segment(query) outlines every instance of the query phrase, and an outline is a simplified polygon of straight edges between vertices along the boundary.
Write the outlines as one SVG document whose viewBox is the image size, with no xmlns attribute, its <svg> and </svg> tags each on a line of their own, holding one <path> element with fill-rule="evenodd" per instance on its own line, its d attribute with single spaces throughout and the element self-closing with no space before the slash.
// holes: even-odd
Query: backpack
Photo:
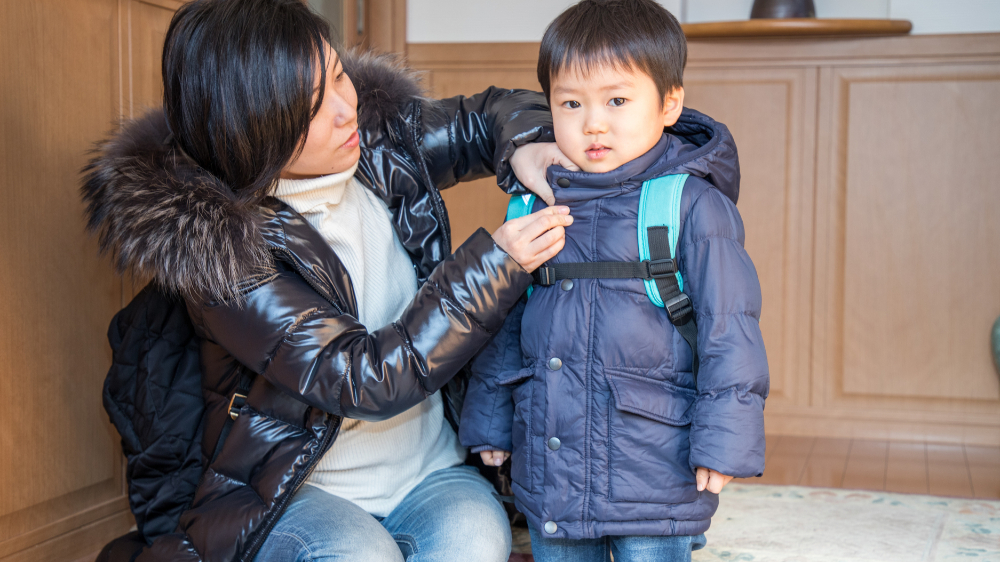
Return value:
<svg viewBox="0 0 1000 562">
<path fill-rule="evenodd" d="M 126 472 L 130 508 L 135 517 L 138 534 L 149 544 L 158 536 L 176 531 L 181 514 L 190 506 L 202 473 L 203 463 L 201 447 L 205 404 L 201 386 L 200 341 L 194 330 L 182 299 L 165 294 L 151 284 L 140 291 L 126 307 L 116 314 L 109 327 L 108 336 L 112 351 L 112 364 L 103 387 L 103 403 L 111 421 L 121 435 L 123 451 L 128 459 Z"/>
<path fill-rule="evenodd" d="M 550 286 L 563 279 L 614 279 L 630 278 L 643 280 L 648 298 L 653 305 L 665 309 L 671 322 L 693 350 L 693 374 L 696 380 L 699 366 L 696 325 L 694 311 L 690 298 L 683 292 L 683 279 L 675 259 L 680 227 L 681 200 L 684 186 L 690 174 L 674 174 L 648 180 L 642 184 L 639 207 L 637 235 L 640 260 L 636 262 L 597 262 L 563 263 L 540 267 L 533 274 L 537 285 Z M 509 202 L 506 221 L 529 215 L 537 199 L 534 195 L 514 195 Z M 534 286 L 528 288 L 529 298 Z"/>
</svg>

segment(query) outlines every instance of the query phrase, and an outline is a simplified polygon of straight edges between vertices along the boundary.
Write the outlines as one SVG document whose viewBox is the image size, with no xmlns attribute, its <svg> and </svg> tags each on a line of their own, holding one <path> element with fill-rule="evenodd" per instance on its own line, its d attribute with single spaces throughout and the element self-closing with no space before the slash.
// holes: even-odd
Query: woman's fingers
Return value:
<svg viewBox="0 0 1000 562">
<path fill-rule="evenodd" d="M 531 272 L 547 260 L 557 254 L 564 244 L 565 232 L 564 228 L 574 222 L 567 206 L 557 206 L 547 208 L 527 216 L 504 223 L 493 235 L 495 242 L 527 271 Z"/>
<path fill-rule="evenodd" d="M 545 177 L 544 174 L 533 180 L 530 185 L 526 184 L 524 186 L 534 193 L 548 205 L 552 206 L 555 202 L 554 194 Z"/>
<path fill-rule="evenodd" d="M 527 223 L 520 227 L 524 235 L 531 241 L 548 231 L 557 227 L 562 227 L 569 226 L 573 221 L 573 217 L 569 215 L 569 211 L 568 207 L 559 206 L 546 208 L 522 218 L 528 219 Z"/>
</svg>

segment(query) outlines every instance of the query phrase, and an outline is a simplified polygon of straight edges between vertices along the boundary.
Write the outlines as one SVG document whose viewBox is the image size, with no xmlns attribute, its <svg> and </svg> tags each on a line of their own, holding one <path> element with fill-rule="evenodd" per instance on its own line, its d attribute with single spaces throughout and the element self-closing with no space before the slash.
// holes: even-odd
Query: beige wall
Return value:
<svg viewBox="0 0 1000 562">
<path fill-rule="evenodd" d="M 1000 34 L 860 39 L 693 41 L 685 81 L 688 105 L 727 123 L 738 142 L 743 178 L 739 208 L 746 226 L 748 251 L 755 262 L 763 287 L 764 309 L 761 323 L 771 368 L 772 390 L 765 414 L 769 433 L 1000 444 L 1000 383 L 990 355 L 988 331 L 1000 312 L 1000 195 L 995 178 L 1000 177 L 1000 105 Z M 434 94 L 444 96 L 476 92 L 489 85 L 535 88 L 536 44 L 410 44 L 408 52 L 412 65 L 427 70 Z M 457 242 L 481 225 L 494 229 L 503 218 L 507 200 L 491 180 L 482 180 L 444 192 Z"/>
<path fill-rule="evenodd" d="M 503 42 L 540 41 L 545 28 L 552 19 L 577 0 L 408 0 L 407 42 L 412 43 L 477 42 Z M 1000 2 L 993 0 L 814 0 L 818 18 L 886 18 L 912 20 L 914 34 L 1000 32 Z M 753 0 L 657 0 L 684 23 L 741 20 L 749 18 Z"/>
</svg>

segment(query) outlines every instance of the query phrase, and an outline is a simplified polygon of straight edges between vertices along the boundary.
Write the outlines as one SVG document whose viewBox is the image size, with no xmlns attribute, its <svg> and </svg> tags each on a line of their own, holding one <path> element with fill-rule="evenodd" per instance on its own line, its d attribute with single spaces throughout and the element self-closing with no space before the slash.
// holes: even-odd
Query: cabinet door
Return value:
<svg viewBox="0 0 1000 562">
<path fill-rule="evenodd" d="M 862 417 L 883 422 L 890 436 L 917 438 L 959 437 L 968 442 L 995 442 L 1000 431 L 1000 385 L 990 352 L 989 331 L 1000 312 L 1000 192 L 995 185 L 1000 173 L 1000 104 L 1000 62 L 955 62 L 899 65 L 891 67 L 836 67 L 824 69 L 820 81 L 821 107 L 817 183 L 814 401 L 825 410 L 864 412 Z"/>
<path fill-rule="evenodd" d="M 746 230 L 746 248 L 756 267 L 762 290 L 763 304 L 760 324 L 766 347 L 771 378 L 771 388 L 766 415 L 786 405 L 808 403 L 809 342 L 812 220 L 817 70 L 813 67 L 703 68 L 693 65 L 685 73 L 686 106 L 703 112 L 727 126 L 736 140 L 740 160 L 741 186 L 738 208 Z"/>
<path fill-rule="evenodd" d="M 111 359 L 105 333 L 112 316 L 123 304 L 123 287 L 107 261 L 98 257 L 95 241 L 84 234 L 83 206 L 78 196 L 79 173 L 94 142 L 116 129 L 119 118 L 131 116 L 134 107 L 159 104 L 159 57 L 164 28 L 179 3 L 106 0 L 0 2 L 0 47 L 3 78 L 0 83 L 0 200 L 5 211 L 0 227 L 0 353 L 0 505 L 0 560 L 72 560 L 97 551 L 108 540 L 127 531 L 134 524 L 128 509 L 119 439 L 101 405 L 101 387 Z"/>
</svg>

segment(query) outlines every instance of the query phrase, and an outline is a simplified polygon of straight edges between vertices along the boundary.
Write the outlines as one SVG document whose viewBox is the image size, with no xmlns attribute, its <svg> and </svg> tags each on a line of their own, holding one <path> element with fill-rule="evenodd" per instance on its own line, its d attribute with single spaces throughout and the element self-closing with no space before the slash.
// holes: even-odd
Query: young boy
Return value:
<svg viewBox="0 0 1000 562">
<path fill-rule="evenodd" d="M 528 296 L 512 312 L 503 328 L 473 362 L 473 376 L 463 410 L 460 438 L 489 465 L 500 465 L 511 450 L 515 505 L 527 516 L 536 560 L 606 561 L 610 549 L 616 562 L 690 560 L 692 549 L 701 548 L 721 490 L 734 477 L 760 476 L 764 466 L 763 408 L 769 385 L 766 357 L 758 322 L 762 299 L 755 269 L 744 249 L 744 228 L 736 207 L 739 173 L 735 144 L 726 127 L 699 113 L 683 109 L 682 73 L 686 62 L 686 41 L 677 20 L 653 0 L 584 0 L 562 13 L 547 29 L 541 45 L 537 76 L 551 105 L 558 148 L 582 171 L 553 167 L 547 173 L 557 204 L 569 206 L 575 221 L 566 230 L 566 244 Z M 643 277 L 609 270 L 656 266 L 640 263 L 639 213 L 644 181 L 677 174 L 689 174 L 683 187 L 674 260 L 656 262 L 664 269 L 652 280 L 671 313 L 653 304 Z M 665 242 L 649 231 L 651 251 L 663 258 Z M 676 262 L 682 279 L 671 285 Z"/>
</svg>

